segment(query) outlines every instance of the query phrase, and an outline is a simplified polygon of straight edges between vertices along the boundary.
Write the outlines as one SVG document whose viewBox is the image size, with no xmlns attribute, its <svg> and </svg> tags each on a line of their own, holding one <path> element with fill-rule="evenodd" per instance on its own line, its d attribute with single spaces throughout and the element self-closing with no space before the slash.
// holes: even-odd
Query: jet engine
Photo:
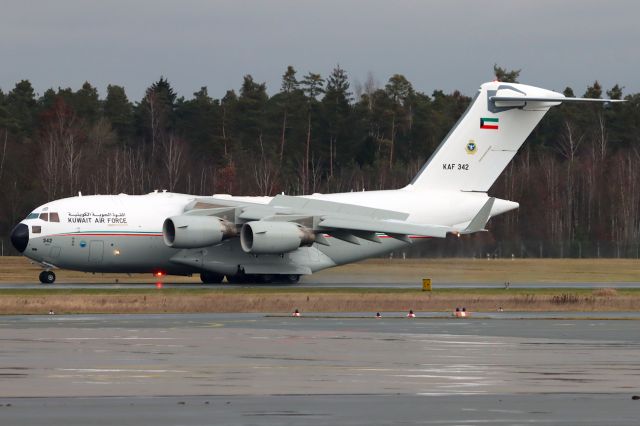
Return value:
<svg viewBox="0 0 640 426">
<path fill-rule="evenodd" d="M 252 221 L 244 224 L 241 229 L 240 238 L 242 248 L 245 252 L 255 254 L 280 254 L 293 251 L 302 246 L 311 246 L 315 240 L 315 235 L 313 231 L 296 223 L 288 222 Z"/>
<path fill-rule="evenodd" d="M 218 217 L 213 216 L 181 215 L 168 218 L 163 222 L 163 236 L 165 244 L 170 247 L 177 248 L 199 248 L 208 246 L 219 243 L 225 239 L 237 236 L 237 230 L 234 224 Z"/>
</svg>

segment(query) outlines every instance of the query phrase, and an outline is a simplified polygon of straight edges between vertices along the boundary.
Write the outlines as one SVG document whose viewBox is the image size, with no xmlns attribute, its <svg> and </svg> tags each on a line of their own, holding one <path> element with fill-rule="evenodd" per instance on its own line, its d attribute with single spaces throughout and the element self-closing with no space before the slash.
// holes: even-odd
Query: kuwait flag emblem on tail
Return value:
<svg viewBox="0 0 640 426">
<path fill-rule="evenodd" d="M 499 128 L 499 119 L 497 118 L 480 118 L 480 128 L 483 129 L 487 129 L 498 130 Z"/>
</svg>

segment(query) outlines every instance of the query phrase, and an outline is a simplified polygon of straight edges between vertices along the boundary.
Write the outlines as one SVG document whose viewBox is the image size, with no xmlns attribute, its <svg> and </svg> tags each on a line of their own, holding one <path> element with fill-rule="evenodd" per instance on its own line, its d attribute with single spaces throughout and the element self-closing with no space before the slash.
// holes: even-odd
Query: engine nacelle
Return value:
<svg viewBox="0 0 640 426">
<path fill-rule="evenodd" d="M 241 229 L 240 238 L 242 248 L 245 252 L 255 254 L 280 254 L 293 251 L 302 246 L 311 246 L 315 240 L 315 235 L 313 231 L 296 223 L 288 222 L 252 221 L 244 224 Z"/>
<path fill-rule="evenodd" d="M 214 216 L 181 215 L 168 218 L 163 222 L 163 237 L 166 245 L 173 248 L 199 248 L 208 246 L 219 243 L 225 239 L 237 236 L 237 231 L 235 225 L 221 218 Z"/>
</svg>

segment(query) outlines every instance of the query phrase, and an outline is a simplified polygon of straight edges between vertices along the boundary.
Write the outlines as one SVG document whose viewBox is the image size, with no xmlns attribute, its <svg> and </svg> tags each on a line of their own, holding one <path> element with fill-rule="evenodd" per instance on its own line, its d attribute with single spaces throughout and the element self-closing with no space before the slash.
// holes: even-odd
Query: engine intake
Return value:
<svg viewBox="0 0 640 426">
<path fill-rule="evenodd" d="M 296 223 L 288 222 L 252 221 L 244 224 L 241 229 L 240 238 L 242 248 L 245 252 L 255 254 L 280 254 L 293 251 L 302 246 L 311 246 L 315 240 L 315 235 L 313 231 Z"/>
<path fill-rule="evenodd" d="M 199 248 L 208 246 L 219 243 L 225 239 L 237 236 L 237 230 L 234 224 L 218 217 L 212 216 L 181 215 L 168 218 L 163 222 L 163 238 L 166 245 L 173 248 Z"/>
</svg>

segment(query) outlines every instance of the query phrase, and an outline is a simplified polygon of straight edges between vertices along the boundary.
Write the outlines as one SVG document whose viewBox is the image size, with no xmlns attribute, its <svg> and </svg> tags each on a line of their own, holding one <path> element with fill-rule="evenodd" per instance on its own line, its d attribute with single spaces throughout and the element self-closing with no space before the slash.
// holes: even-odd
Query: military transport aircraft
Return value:
<svg viewBox="0 0 640 426">
<path fill-rule="evenodd" d="M 487 192 L 533 129 L 551 107 L 567 101 L 616 102 L 611 100 L 568 98 L 559 93 L 527 85 L 494 81 L 482 85 L 467 110 L 413 180 L 402 189 L 298 196 L 238 197 L 227 195 L 199 196 L 156 191 L 146 195 L 105 195 L 79 196 L 49 202 L 37 208 L 12 230 L 11 240 L 16 249 L 43 267 L 40 282 L 55 282 L 54 268 L 62 268 L 91 272 L 147 273 L 185 275 L 199 273 L 203 283 L 219 283 L 226 277 L 229 282 L 297 282 L 301 275 L 387 253 L 422 238 L 443 238 L 450 234 L 464 234 L 482 231 L 490 218 L 518 207 L 518 203 L 488 196 Z"/>
</svg>

